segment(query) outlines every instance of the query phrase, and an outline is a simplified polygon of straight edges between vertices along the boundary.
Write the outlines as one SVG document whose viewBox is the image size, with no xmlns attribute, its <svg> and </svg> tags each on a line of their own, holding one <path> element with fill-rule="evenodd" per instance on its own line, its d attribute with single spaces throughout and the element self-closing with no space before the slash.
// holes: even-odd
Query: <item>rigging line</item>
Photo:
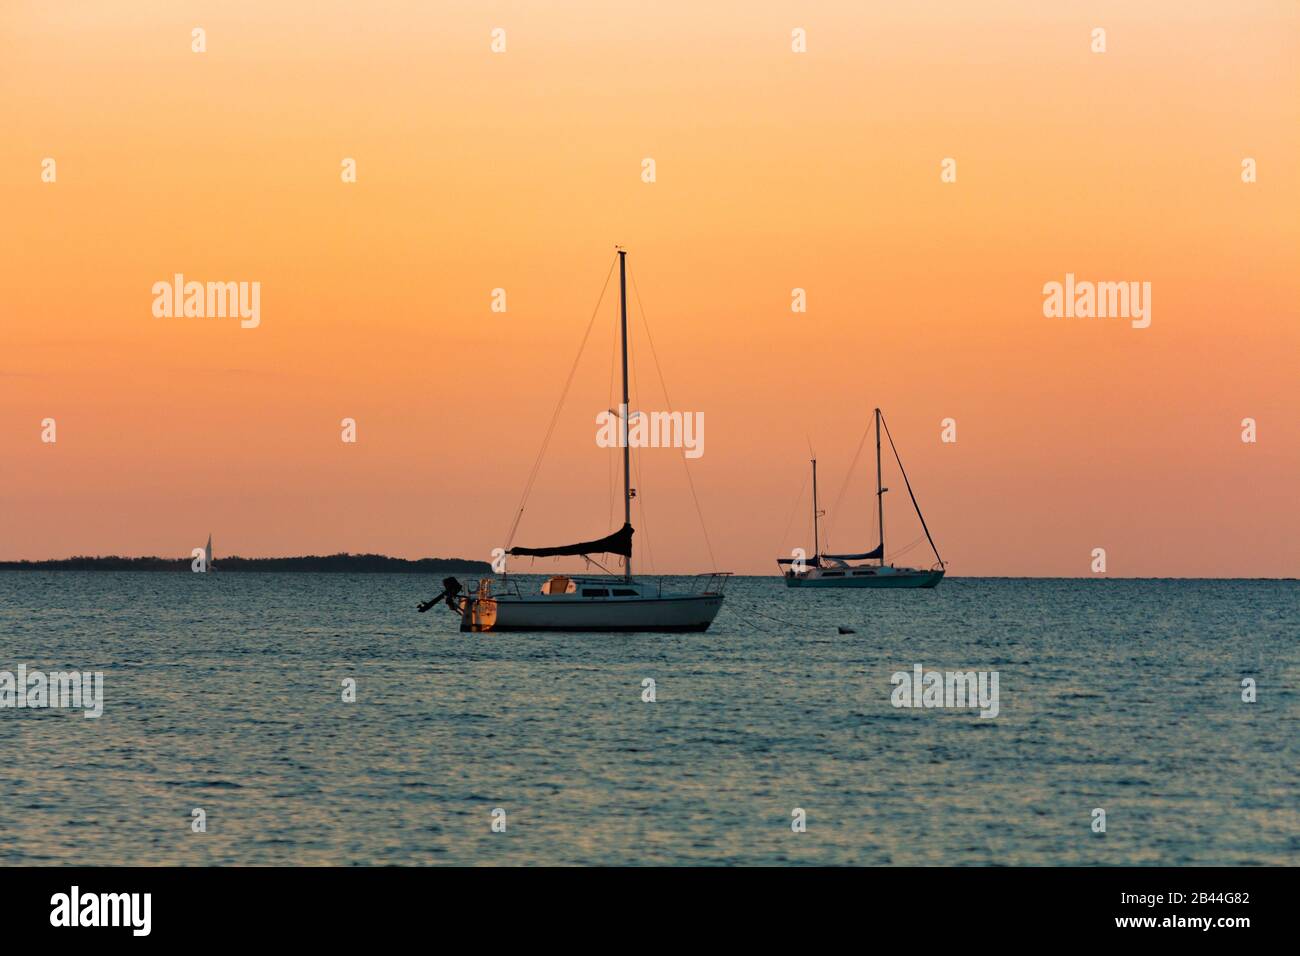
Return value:
<svg viewBox="0 0 1300 956">
<path fill-rule="evenodd" d="M 607 456 L 608 498 L 608 527 L 614 531 L 615 474 L 617 469 L 616 463 L 621 453 L 620 449 L 615 445 Z M 615 381 L 617 364 L 619 339 L 618 328 L 618 312 L 614 316 L 614 331 L 611 337 L 610 370 L 608 400 L 611 410 L 615 405 Z"/>
<path fill-rule="evenodd" d="M 792 624 L 777 618 L 760 610 L 756 607 L 747 610 L 747 613 L 756 614 L 769 620 L 792 632 L 796 632 L 803 625 Z"/>
<path fill-rule="evenodd" d="M 826 547 L 822 547 L 820 535 L 824 528 L 820 518 L 827 512 L 818 508 L 817 488 L 815 478 L 817 456 L 812 443 L 810 435 L 806 435 L 806 440 L 809 448 L 809 452 L 812 465 L 812 472 L 813 482 L 811 500 L 813 514 L 814 558 L 820 561 L 820 554 L 829 548 L 829 533 L 826 534 Z"/>
<path fill-rule="evenodd" d="M 631 278 L 634 294 L 637 300 L 638 309 L 646 334 L 669 414 L 673 413 L 673 406 L 670 400 L 644 308 L 634 274 Z M 683 449 L 681 459 L 708 552 L 712 569 L 717 572 L 717 565 L 702 510 L 687 460 Z"/>
<path fill-rule="evenodd" d="M 617 572 L 612 571 L 596 560 L 584 554 L 584 559 L 587 563 L 588 566 L 593 565 L 599 568 L 607 574 L 613 575 Z"/>
<path fill-rule="evenodd" d="M 905 469 L 901 462 L 901 458 L 892 439 L 892 435 L 885 421 L 883 413 L 880 413 L 880 421 L 884 425 L 886 436 L 888 437 L 891 449 L 894 453 L 907 489 L 923 529 L 937 560 L 942 566 L 943 562 L 933 540 L 906 475 Z"/>
<path fill-rule="evenodd" d="M 814 557 L 819 557 L 819 553 L 824 549 L 820 547 L 819 531 L 821 531 L 819 511 L 817 507 L 816 488 L 814 483 L 813 492 L 813 527 L 815 547 L 814 552 Z M 808 445 L 810 457 L 814 472 L 817 457 L 810 436 L 806 433 L 806 440 Z M 829 534 L 827 534 L 827 547 L 829 547 Z"/>
<path fill-rule="evenodd" d="M 630 458 L 635 472 L 636 480 L 637 508 L 644 541 L 648 567 L 652 576 L 657 576 L 657 567 L 654 559 L 643 495 L 642 464 L 641 448 L 631 449 Z M 632 353 L 631 380 L 632 401 L 640 408 L 639 389 L 639 376 L 637 366 L 637 355 Z M 631 409 L 626 410 L 628 417 L 629 441 L 630 445 Z"/>
<path fill-rule="evenodd" d="M 829 547 L 829 535 L 839 514 L 839 509 L 859 459 L 867 437 L 871 429 L 868 425 L 863 433 L 836 499 L 834 507 L 831 513 L 832 517 L 826 530 L 828 547 Z"/>
<path fill-rule="evenodd" d="M 925 536 L 923 535 L 916 538 L 905 546 L 892 552 L 891 557 L 897 558 L 904 554 L 925 540 Z"/>
<path fill-rule="evenodd" d="M 631 456 L 636 474 L 637 486 L 637 505 L 647 558 L 647 562 L 652 577 L 658 575 L 657 566 L 654 559 L 649 532 L 649 524 L 645 514 L 644 498 L 640 489 L 642 484 L 641 457 L 639 448 L 636 453 Z"/>
<path fill-rule="evenodd" d="M 779 553 L 783 545 L 789 540 L 788 536 L 796 514 L 802 501 L 802 497 L 809 481 L 809 474 L 805 472 L 799 493 L 791 509 L 788 521 L 782 536 L 776 549 Z"/>
<path fill-rule="evenodd" d="M 612 575 L 616 573 L 605 567 L 602 563 L 587 555 L 582 555 L 587 570 L 593 565 L 599 568 L 606 573 Z M 562 556 L 556 556 L 551 563 L 557 564 Z M 534 567 L 537 559 L 533 557 L 530 564 L 530 568 Z M 565 575 L 572 578 L 572 574 Z"/>
<path fill-rule="evenodd" d="M 540 449 L 532 467 L 519 503 L 518 508 L 506 537 L 506 551 L 510 548 L 545 453 L 557 424 L 561 411 L 593 327 L 602 301 L 609 284 L 618 257 L 616 255 L 609 268 L 598 299 L 565 383 L 554 410 Z"/>
</svg>

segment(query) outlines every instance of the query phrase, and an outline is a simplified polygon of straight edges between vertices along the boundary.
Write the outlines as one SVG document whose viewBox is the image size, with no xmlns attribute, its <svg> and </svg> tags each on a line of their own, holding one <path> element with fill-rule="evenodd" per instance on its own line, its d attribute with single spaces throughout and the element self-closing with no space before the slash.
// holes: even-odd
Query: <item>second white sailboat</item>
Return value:
<svg viewBox="0 0 1300 956">
<path fill-rule="evenodd" d="M 945 568 L 923 517 L 880 409 L 876 407 L 874 414 L 876 453 L 876 489 L 879 544 L 869 551 L 849 554 L 821 553 L 819 524 L 822 512 L 818 511 L 816 461 L 812 459 L 814 554 L 810 557 L 777 558 L 777 562 L 787 587 L 856 588 L 934 588 L 945 576 Z M 884 494 L 889 490 L 883 486 L 881 445 L 882 427 L 893 452 L 911 500 L 937 563 L 929 569 L 901 567 L 886 563 L 884 527 Z M 856 564 L 867 561 L 877 561 L 879 564 Z"/>
</svg>

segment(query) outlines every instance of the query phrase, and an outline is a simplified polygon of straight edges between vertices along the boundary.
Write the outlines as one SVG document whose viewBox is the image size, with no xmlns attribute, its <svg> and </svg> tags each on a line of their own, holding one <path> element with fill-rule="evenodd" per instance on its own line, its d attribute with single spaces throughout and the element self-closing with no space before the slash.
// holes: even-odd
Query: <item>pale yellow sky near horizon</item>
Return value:
<svg viewBox="0 0 1300 956">
<path fill-rule="evenodd" d="M 0 561 L 90 554 L 187 555 L 213 532 L 218 557 L 353 552 L 488 559 L 503 540 L 617 243 L 626 245 L 674 407 L 705 415 L 705 454 L 689 463 L 719 569 L 775 574 L 775 557 L 812 543 L 804 485 L 810 441 L 819 457 L 824 508 L 832 509 L 873 406 L 881 405 L 951 575 L 1089 576 L 1093 548 L 1106 548 L 1109 576 L 1300 576 L 1298 369 L 1300 354 L 1300 5 L 1288 2 L 907 3 L 553 3 L 138 2 L 118 7 L 18 0 L 0 8 L 0 261 Z M 596 447 L 594 415 L 608 406 L 616 298 L 607 296 L 515 541 L 554 545 L 601 536 L 620 522 L 610 495 L 614 451 Z M 710 570 L 678 451 L 648 448 L 639 457 L 638 570 Z M 236 319 L 154 318 L 151 287 L 173 277 L 261 283 L 260 325 L 244 330 Z M 1119 319 L 1044 318 L 1042 288 L 1070 273 L 1082 280 L 1151 282 L 1151 327 Z M 840 507 L 827 516 L 834 548 L 869 549 L 874 480 L 863 454 Z M 634 409 L 665 404 L 633 298 Z M 921 534 L 896 478 L 885 523 L 896 546 Z M 512 570 L 575 568 L 550 561 L 512 562 Z M 357 420 L 356 444 L 340 441 L 342 418 Z M 806 289 L 807 313 L 791 312 L 792 289 Z M 206 53 L 191 52 L 193 27 L 206 30 Z M 806 30 L 807 53 L 791 51 L 792 29 Z M 1106 29 L 1106 53 L 1091 52 L 1093 28 Z M 940 181 L 944 158 L 956 159 L 957 182 Z M 343 158 L 356 159 L 357 182 L 341 181 Z M 1257 442 L 1241 441 L 1243 418 L 1257 421 Z M 941 442 L 943 419 L 957 421 L 957 442 Z M 491 52 L 493 27 L 506 30 L 506 52 Z M 495 288 L 507 290 L 507 312 L 490 311 Z M 56 419 L 57 442 L 42 442 L 43 419 Z M 1241 181 L 1246 157 L 1257 162 L 1258 182 Z M 43 159 L 56 160 L 57 181 L 42 182 Z M 925 561 L 924 544 L 898 559 Z"/>
</svg>

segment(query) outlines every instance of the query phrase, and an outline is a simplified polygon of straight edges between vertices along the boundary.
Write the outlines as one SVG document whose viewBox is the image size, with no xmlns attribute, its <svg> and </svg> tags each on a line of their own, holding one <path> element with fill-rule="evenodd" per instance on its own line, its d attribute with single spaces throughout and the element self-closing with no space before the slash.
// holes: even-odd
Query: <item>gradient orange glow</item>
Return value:
<svg viewBox="0 0 1300 956">
<path fill-rule="evenodd" d="M 52 3 L 19 1 L 0 7 L 0 559 L 100 553 L 186 555 L 213 531 L 218 557 L 360 551 L 487 558 L 503 537 L 617 242 L 626 246 L 675 407 L 705 412 L 706 454 L 690 466 L 720 568 L 760 574 L 809 537 L 805 506 L 783 538 L 814 444 L 829 508 L 874 405 L 883 406 L 940 548 L 955 575 L 1088 575 L 1091 548 L 1106 547 L 1111 576 L 1296 576 L 1300 571 L 1298 364 L 1300 357 L 1300 7 L 1291 2 L 684 3 Z M 525 545 L 593 538 L 611 529 L 610 452 L 595 447 L 594 414 L 607 407 L 615 299 L 608 296 L 517 537 Z M 638 566 L 659 571 L 707 571 L 710 563 L 676 451 L 642 453 Z M 234 320 L 154 319 L 150 286 L 179 272 L 193 279 L 261 281 L 262 327 L 243 331 Z M 1153 324 L 1043 318 L 1041 286 L 1064 276 L 1152 282 Z M 860 467 L 831 533 L 838 548 L 870 547 L 869 474 Z M 637 408 L 663 407 L 657 376 L 634 309 Z M 908 542 L 916 535 L 899 484 L 886 524 Z M 340 442 L 341 418 L 358 420 L 358 444 Z M 940 183 L 941 158 L 957 159 L 958 183 Z M 1258 420 L 1258 444 L 1241 443 L 1242 418 Z M 357 159 L 358 183 L 340 183 L 342 158 Z M 792 288 L 807 289 L 808 313 L 790 313 Z M 1089 52 L 1094 26 L 1107 29 L 1108 53 Z M 493 55 L 489 31 L 505 27 L 509 51 Z M 56 158 L 58 183 L 41 183 L 41 158 Z M 1259 182 L 1241 183 L 1242 158 L 1257 159 Z M 957 419 L 958 443 L 939 442 L 944 417 Z M 208 53 L 190 52 L 192 27 L 206 29 Z M 808 53 L 790 52 L 792 28 L 807 30 Z M 44 417 L 57 419 L 57 444 L 39 441 Z M 507 289 L 508 313 L 488 310 L 495 287 Z M 657 183 L 640 181 L 642 157 L 656 159 Z"/>
</svg>

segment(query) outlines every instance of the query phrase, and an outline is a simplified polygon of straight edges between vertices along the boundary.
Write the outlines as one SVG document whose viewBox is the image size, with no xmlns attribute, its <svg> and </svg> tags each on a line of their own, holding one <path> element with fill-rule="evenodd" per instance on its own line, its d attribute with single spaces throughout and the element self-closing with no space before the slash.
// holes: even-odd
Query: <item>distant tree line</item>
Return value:
<svg viewBox="0 0 1300 956">
<path fill-rule="evenodd" d="M 220 558 L 213 562 L 217 573 L 250 571 L 267 572 L 421 573 L 426 574 L 460 573 L 487 574 L 492 570 L 488 562 L 456 558 L 426 558 L 410 560 L 375 554 L 340 554 L 325 556 L 307 556 L 276 558 L 246 558 L 235 556 Z M 76 556 L 71 558 L 39 561 L 0 561 L 0 570 L 81 571 L 190 571 L 192 558 L 95 556 Z"/>
</svg>

